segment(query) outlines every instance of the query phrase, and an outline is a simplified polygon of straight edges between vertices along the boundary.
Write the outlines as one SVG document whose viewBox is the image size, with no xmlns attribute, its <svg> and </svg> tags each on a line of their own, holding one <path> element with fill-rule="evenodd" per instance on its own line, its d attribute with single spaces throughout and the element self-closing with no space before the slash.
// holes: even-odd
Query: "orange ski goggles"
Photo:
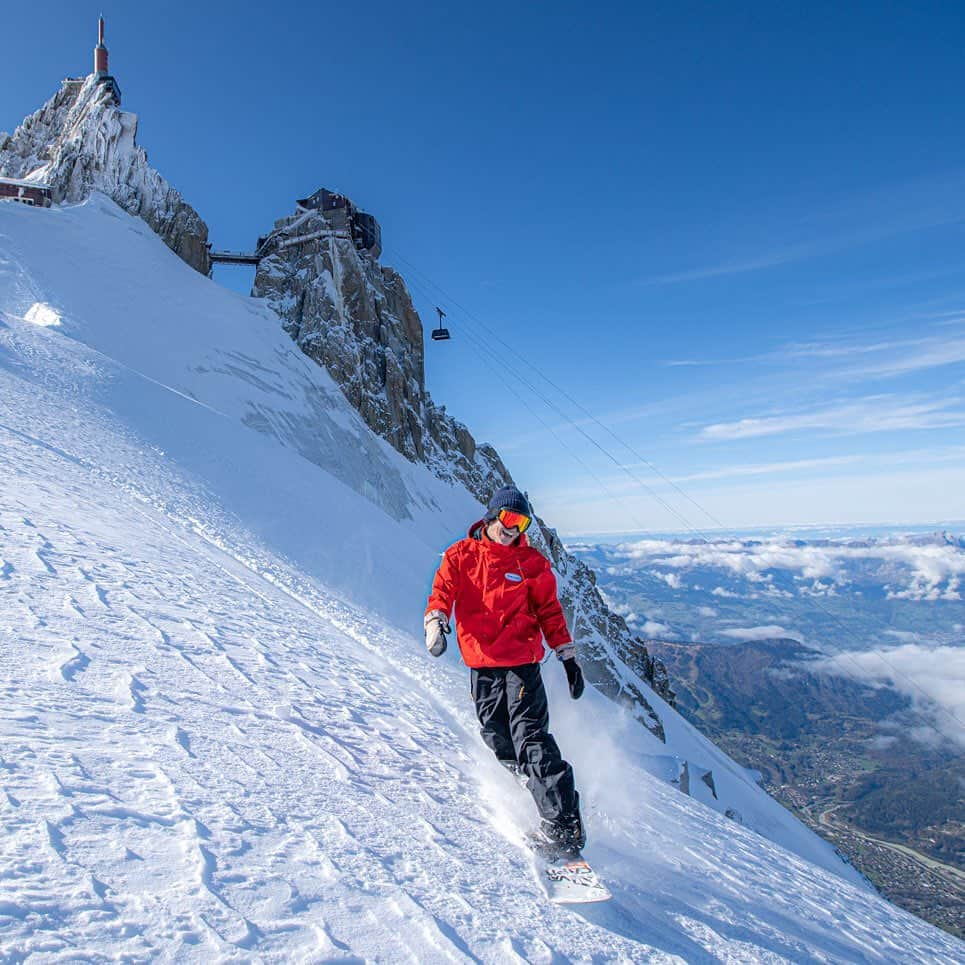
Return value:
<svg viewBox="0 0 965 965">
<path fill-rule="evenodd" d="M 530 516 L 507 509 L 500 509 L 497 515 L 497 518 L 505 528 L 510 529 L 517 528 L 521 534 L 527 530 L 531 524 L 532 520 Z"/>
</svg>

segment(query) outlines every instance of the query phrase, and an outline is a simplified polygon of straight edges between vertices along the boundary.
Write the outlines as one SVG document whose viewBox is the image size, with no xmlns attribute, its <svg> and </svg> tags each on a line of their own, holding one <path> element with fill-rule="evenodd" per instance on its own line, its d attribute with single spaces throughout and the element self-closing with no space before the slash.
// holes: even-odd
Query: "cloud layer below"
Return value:
<svg viewBox="0 0 965 965">
<path fill-rule="evenodd" d="M 852 678 L 858 677 L 874 685 L 889 685 L 910 698 L 920 714 L 928 720 L 931 726 L 916 728 L 913 736 L 927 743 L 934 743 L 938 737 L 932 728 L 965 749 L 965 648 L 943 646 L 935 647 L 912 643 L 894 648 L 854 653 L 841 653 L 809 666 Z"/>
<path fill-rule="evenodd" d="M 888 597 L 896 599 L 961 601 L 965 576 L 965 549 L 958 541 L 937 535 L 925 538 L 900 538 L 889 540 L 849 540 L 805 543 L 788 539 L 700 541 L 683 541 L 651 539 L 623 543 L 614 548 L 613 555 L 625 561 L 678 572 L 696 568 L 719 569 L 752 583 L 773 582 L 769 575 L 775 571 L 788 571 L 795 579 L 811 581 L 811 591 L 829 590 L 833 585 L 846 586 L 855 582 L 855 564 L 870 564 L 872 572 L 863 579 L 880 583 Z"/>
</svg>

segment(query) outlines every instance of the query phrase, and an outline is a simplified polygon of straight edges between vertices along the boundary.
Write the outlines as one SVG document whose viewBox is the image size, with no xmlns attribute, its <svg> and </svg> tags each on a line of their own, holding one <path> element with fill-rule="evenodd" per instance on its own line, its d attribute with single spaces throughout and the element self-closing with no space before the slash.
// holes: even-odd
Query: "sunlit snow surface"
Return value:
<svg viewBox="0 0 965 965">
<path fill-rule="evenodd" d="M 587 811 L 590 858 L 616 895 L 610 904 L 579 910 L 548 906 L 520 838 L 535 816 L 527 795 L 492 762 L 476 735 L 464 672 L 453 653 L 432 662 L 418 637 L 425 585 L 436 555 L 475 508 L 469 496 L 431 479 L 369 435 L 324 374 L 299 355 L 265 312 L 190 272 L 136 222 L 100 200 L 80 209 L 36 211 L 0 204 L 0 640 L 0 957 L 5 960 L 348 961 L 962 961 L 963 945 L 881 900 L 662 704 L 668 748 L 595 693 L 569 702 L 558 666 L 545 666 L 557 735 L 576 768 Z M 702 756 L 753 823 L 798 853 L 737 825 L 658 778 L 661 755 Z M 60 327 L 38 327 L 24 317 L 39 302 L 62 319 Z"/>
</svg>

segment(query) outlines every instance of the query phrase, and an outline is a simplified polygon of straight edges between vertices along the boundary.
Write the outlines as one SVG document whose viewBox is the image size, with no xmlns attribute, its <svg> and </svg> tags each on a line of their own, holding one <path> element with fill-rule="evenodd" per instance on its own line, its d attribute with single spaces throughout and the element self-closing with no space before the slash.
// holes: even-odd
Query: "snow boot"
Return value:
<svg viewBox="0 0 965 965">
<path fill-rule="evenodd" d="M 533 835 L 534 845 L 537 851 L 549 860 L 555 860 L 561 858 L 576 859 L 581 857 L 586 838 L 581 818 L 578 812 L 572 816 L 554 821 L 542 819 L 538 831 Z"/>
</svg>

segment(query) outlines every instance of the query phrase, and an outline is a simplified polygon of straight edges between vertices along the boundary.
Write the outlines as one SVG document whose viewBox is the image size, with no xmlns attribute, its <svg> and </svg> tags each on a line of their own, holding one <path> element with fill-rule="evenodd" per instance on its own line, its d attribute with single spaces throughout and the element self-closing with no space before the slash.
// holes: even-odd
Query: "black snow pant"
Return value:
<svg viewBox="0 0 965 965">
<path fill-rule="evenodd" d="M 483 740 L 493 751 L 500 762 L 509 767 L 518 766 L 536 803 L 541 818 L 554 823 L 568 823 L 579 815 L 579 801 L 572 768 L 562 757 L 557 743 L 549 731 L 548 703 L 538 663 L 507 668 L 480 668 L 471 670 L 471 688 Z"/>
</svg>

